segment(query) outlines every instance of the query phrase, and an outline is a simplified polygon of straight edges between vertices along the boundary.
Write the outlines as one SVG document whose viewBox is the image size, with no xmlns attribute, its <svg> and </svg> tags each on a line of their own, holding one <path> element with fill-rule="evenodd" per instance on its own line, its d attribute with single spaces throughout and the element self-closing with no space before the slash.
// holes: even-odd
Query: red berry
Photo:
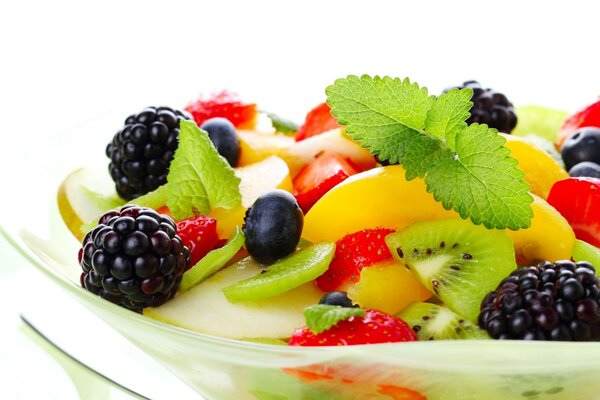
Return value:
<svg viewBox="0 0 600 400">
<path fill-rule="evenodd" d="M 296 177 L 293 182 L 295 190 L 295 196 L 303 212 L 307 213 L 310 208 L 326 193 L 335 186 L 357 172 L 348 162 L 338 155 L 332 152 L 324 151 L 317 156 L 316 159 L 302 169 Z"/>
<path fill-rule="evenodd" d="M 330 107 L 325 103 L 321 103 L 311 110 L 307 115 L 305 121 L 296 134 L 296 141 L 300 141 L 327 131 L 340 127 L 336 119 L 332 116 Z"/>
<path fill-rule="evenodd" d="M 547 200 L 549 204 L 556 208 L 569 223 L 573 229 L 577 238 L 587 242 L 596 246 L 600 246 L 600 179 L 590 178 L 569 178 L 556 182 L 552 187 Z"/>
<path fill-rule="evenodd" d="M 350 317 L 349 319 L 341 321 L 327 330 L 318 334 L 316 334 L 306 327 L 297 329 L 292 336 L 288 344 L 292 346 L 332 346 L 400 342 L 416 341 L 417 337 L 415 333 L 406 322 L 397 317 L 390 315 L 378 310 L 365 310 L 365 316 L 361 317 Z"/>
<path fill-rule="evenodd" d="M 201 98 L 193 102 L 186 106 L 185 111 L 189 112 L 198 126 L 207 120 L 216 117 L 227 118 L 236 128 L 252 129 L 256 125 L 257 109 L 256 104 L 248 103 L 243 102 L 236 93 L 225 90 L 210 96 L 209 98 Z"/>
<path fill-rule="evenodd" d="M 558 135 L 557 144 L 560 149 L 566 140 L 576 132 L 579 128 L 586 127 L 596 127 L 600 128 L 600 101 L 598 101 L 584 108 L 569 116 L 564 120 Z"/>
<path fill-rule="evenodd" d="M 219 241 L 217 233 L 217 221 L 211 217 L 203 216 L 195 216 L 177 223 L 177 233 L 182 240 L 184 245 L 188 247 L 190 251 L 190 260 L 187 270 L 193 266 L 209 252 L 215 248 Z"/>
<path fill-rule="evenodd" d="M 336 242 L 336 249 L 334 258 L 327 271 L 316 280 L 318 287 L 325 292 L 329 292 L 335 290 L 345 290 L 351 283 L 359 282 L 361 269 L 393 258 L 385 242 L 385 237 L 394 231 L 390 229 L 378 228 L 380 229 L 368 229 L 347 235 Z"/>
</svg>

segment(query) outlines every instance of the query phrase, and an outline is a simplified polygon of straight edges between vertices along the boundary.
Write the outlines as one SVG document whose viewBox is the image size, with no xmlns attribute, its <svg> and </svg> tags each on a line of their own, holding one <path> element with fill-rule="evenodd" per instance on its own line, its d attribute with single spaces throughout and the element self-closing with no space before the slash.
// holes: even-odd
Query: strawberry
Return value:
<svg viewBox="0 0 600 400">
<path fill-rule="evenodd" d="M 213 94 L 208 98 L 201 98 L 187 105 L 185 111 L 190 113 L 198 126 L 208 119 L 216 117 L 220 117 L 228 119 L 235 127 L 245 129 L 251 129 L 255 127 L 258 112 L 256 104 L 248 103 L 243 102 L 235 92 L 224 90 L 220 92 Z"/>
<path fill-rule="evenodd" d="M 340 322 L 323 332 L 316 334 L 306 327 L 299 328 L 293 334 L 288 344 L 291 346 L 332 346 L 400 342 L 416 341 L 417 337 L 415 333 L 406 322 L 397 317 L 390 315 L 378 310 L 373 310 L 367 309 L 363 317 L 354 316 Z"/>
<path fill-rule="evenodd" d="M 340 127 L 336 119 L 332 116 L 330 107 L 325 103 L 321 103 L 311 110 L 307 115 L 305 120 L 296 133 L 296 141 L 300 141 L 327 131 Z"/>
<path fill-rule="evenodd" d="M 328 151 L 324 151 L 317 155 L 314 161 L 304 167 L 292 182 L 295 189 L 295 196 L 304 214 L 327 192 L 335 186 L 357 172 L 347 161 L 335 153 Z"/>
<path fill-rule="evenodd" d="M 369 229 L 350 234 L 345 236 L 336 242 L 336 249 L 334 258 L 327 271 L 316 280 L 318 287 L 325 292 L 329 292 L 335 290 L 344 290 L 351 284 L 359 281 L 360 275 L 362 268 L 371 266 L 386 260 L 391 260 L 392 256 L 385 242 L 385 237 L 394 231 L 390 229 L 377 228 L 379 229 Z"/>
<path fill-rule="evenodd" d="M 196 216 L 183 220 L 177 223 L 177 234 L 181 237 L 183 244 L 189 248 L 190 252 L 190 260 L 187 269 L 192 267 L 210 251 L 217 247 L 219 240 L 217 233 L 217 221 L 211 217 L 203 216 Z"/>
<path fill-rule="evenodd" d="M 552 187 L 547 200 L 549 204 L 556 208 L 569 223 L 573 229 L 577 238 L 596 246 L 600 246 L 600 179 L 588 178 L 570 178 L 556 182 Z"/>
<path fill-rule="evenodd" d="M 560 149 L 565 141 L 580 128 L 585 127 L 600 127 L 600 101 L 598 101 L 584 108 L 569 116 L 564 120 L 558 135 L 557 144 Z"/>
</svg>

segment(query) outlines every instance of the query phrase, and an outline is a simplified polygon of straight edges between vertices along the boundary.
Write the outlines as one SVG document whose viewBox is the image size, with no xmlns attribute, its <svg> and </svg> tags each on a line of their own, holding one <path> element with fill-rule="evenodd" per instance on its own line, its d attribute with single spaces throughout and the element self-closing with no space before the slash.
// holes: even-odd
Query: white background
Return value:
<svg viewBox="0 0 600 400">
<path fill-rule="evenodd" d="M 131 106 L 131 114 L 150 104 L 182 107 L 199 93 L 229 87 L 263 108 L 300 121 L 310 108 L 324 99 L 324 88 L 340 76 L 363 73 L 410 77 L 435 92 L 472 78 L 506 93 L 515 104 L 540 104 L 572 110 L 595 100 L 600 93 L 600 8 L 591 1 L 376 1 L 306 1 L 291 2 L 211 1 L 66 1 L 5 0 L 0 3 L 0 159 L 7 151 L 16 154 L 26 153 L 29 145 L 41 137 L 53 135 L 113 109 Z M 0 372 L 6 382 L 24 382 L 28 361 L 9 343 L 3 343 L 0 352 L 25 364 Z M 0 242 L 0 269 L 10 263 L 23 263 L 4 242 Z M 18 188 L 3 188 L 2 195 L 18 196 Z M 0 174 L 17 173 L 25 164 L 8 169 L 3 167 Z M 57 398 L 67 398 L 57 385 Z M 107 143 L 118 127 L 106 134 Z"/>
</svg>

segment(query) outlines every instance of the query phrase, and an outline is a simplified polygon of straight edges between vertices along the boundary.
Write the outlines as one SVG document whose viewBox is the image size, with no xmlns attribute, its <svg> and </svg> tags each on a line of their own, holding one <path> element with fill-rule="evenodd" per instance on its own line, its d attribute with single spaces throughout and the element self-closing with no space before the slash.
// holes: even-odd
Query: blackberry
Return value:
<svg viewBox="0 0 600 400">
<path fill-rule="evenodd" d="M 113 210 L 106 212 L 99 220 L 99 225 L 86 235 L 79 253 L 79 262 L 83 270 L 81 277 L 81 285 L 89 291 L 109 301 L 140 313 L 146 306 L 159 306 L 174 296 L 189 261 L 189 251 L 177 234 L 175 222 L 168 216 L 160 214 L 151 209 L 126 204 L 120 211 Z"/>
<path fill-rule="evenodd" d="M 481 328 L 486 330 L 495 339 L 545 340 L 554 341 L 600 341 L 600 308 L 599 304 L 600 288 L 600 281 L 595 275 L 595 269 L 590 263 L 584 262 L 559 261 L 552 263 L 545 261 L 535 266 L 519 269 L 503 280 L 495 291 L 488 294 L 482 302 L 478 323 Z"/>
<path fill-rule="evenodd" d="M 481 87 L 480 83 L 474 80 L 466 81 L 460 86 L 448 88 L 444 92 L 454 88 L 462 89 L 470 87 L 473 91 L 472 101 L 473 105 L 470 110 L 471 115 L 467 121 L 468 124 L 477 123 L 485 123 L 490 127 L 495 128 L 501 132 L 510 133 L 515 127 L 517 123 L 517 117 L 513 105 L 504 94 L 492 90 L 488 88 L 485 89 Z"/>
<path fill-rule="evenodd" d="M 109 172 L 116 185 L 116 191 L 123 199 L 130 200 L 145 194 L 166 183 L 167 172 L 178 144 L 179 127 L 181 119 L 191 119 L 190 115 L 185 112 L 165 107 L 148 107 L 140 112 L 127 117 L 122 128 L 116 133 L 111 142 L 107 145 L 106 154 L 110 159 Z"/>
</svg>

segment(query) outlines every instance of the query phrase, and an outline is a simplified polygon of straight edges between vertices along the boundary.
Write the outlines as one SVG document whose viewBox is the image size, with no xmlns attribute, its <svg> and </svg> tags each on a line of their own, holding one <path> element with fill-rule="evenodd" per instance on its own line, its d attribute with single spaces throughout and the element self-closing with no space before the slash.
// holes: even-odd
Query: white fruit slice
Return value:
<svg viewBox="0 0 600 400">
<path fill-rule="evenodd" d="M 232 284 L 259 274 L 262 270 L 261 266 L 249 257 L 219 272 L 200 284 L 181 294 L 159 307 L 144 309 L 144 315 L 167 323 L 210 335 L 236 339 L 270 338 L 274 339 L 290 337 L 295 329 L 305 325 L 303 312 L 305 307 L 318 303 L 323 293 L 311 282 L 278 296 L 256 301 L 241 302 L 233 304 L 228 301 L 223 293 L 222 289 Z"/>
<path fill-rule="evenodd" d="M 57 199 L 59 211 L 63 220 L 69 229 L 77 238 L 81 240 L 85 234 L 82 229 L 84 225 L 97 218 L 107 210 L 118 207 L 125 202 L 117 196 L 114 188 L 114 184 L 106 173 L 89 169 L 81 168 L 69 174 L 63 181 L 59 187 L 57 195 Z"/>
<path fill-rule="evenodd" d="M 343 157 L 351 160 L 353 164 L 361 170 L 369 169 L 375 166 L 375 160 L 368 150 L 362 147 L 357 143 L 347 137 L 344 133 L 343 129 L 338 128 L 306 139 L 296 143 L 284 150 L 279 154 L 288 164 L 292 178 L 298 173 L 302 167 L 311 162 L 317 154 L 323 151 L 332 151 Z"/>
</svg>

